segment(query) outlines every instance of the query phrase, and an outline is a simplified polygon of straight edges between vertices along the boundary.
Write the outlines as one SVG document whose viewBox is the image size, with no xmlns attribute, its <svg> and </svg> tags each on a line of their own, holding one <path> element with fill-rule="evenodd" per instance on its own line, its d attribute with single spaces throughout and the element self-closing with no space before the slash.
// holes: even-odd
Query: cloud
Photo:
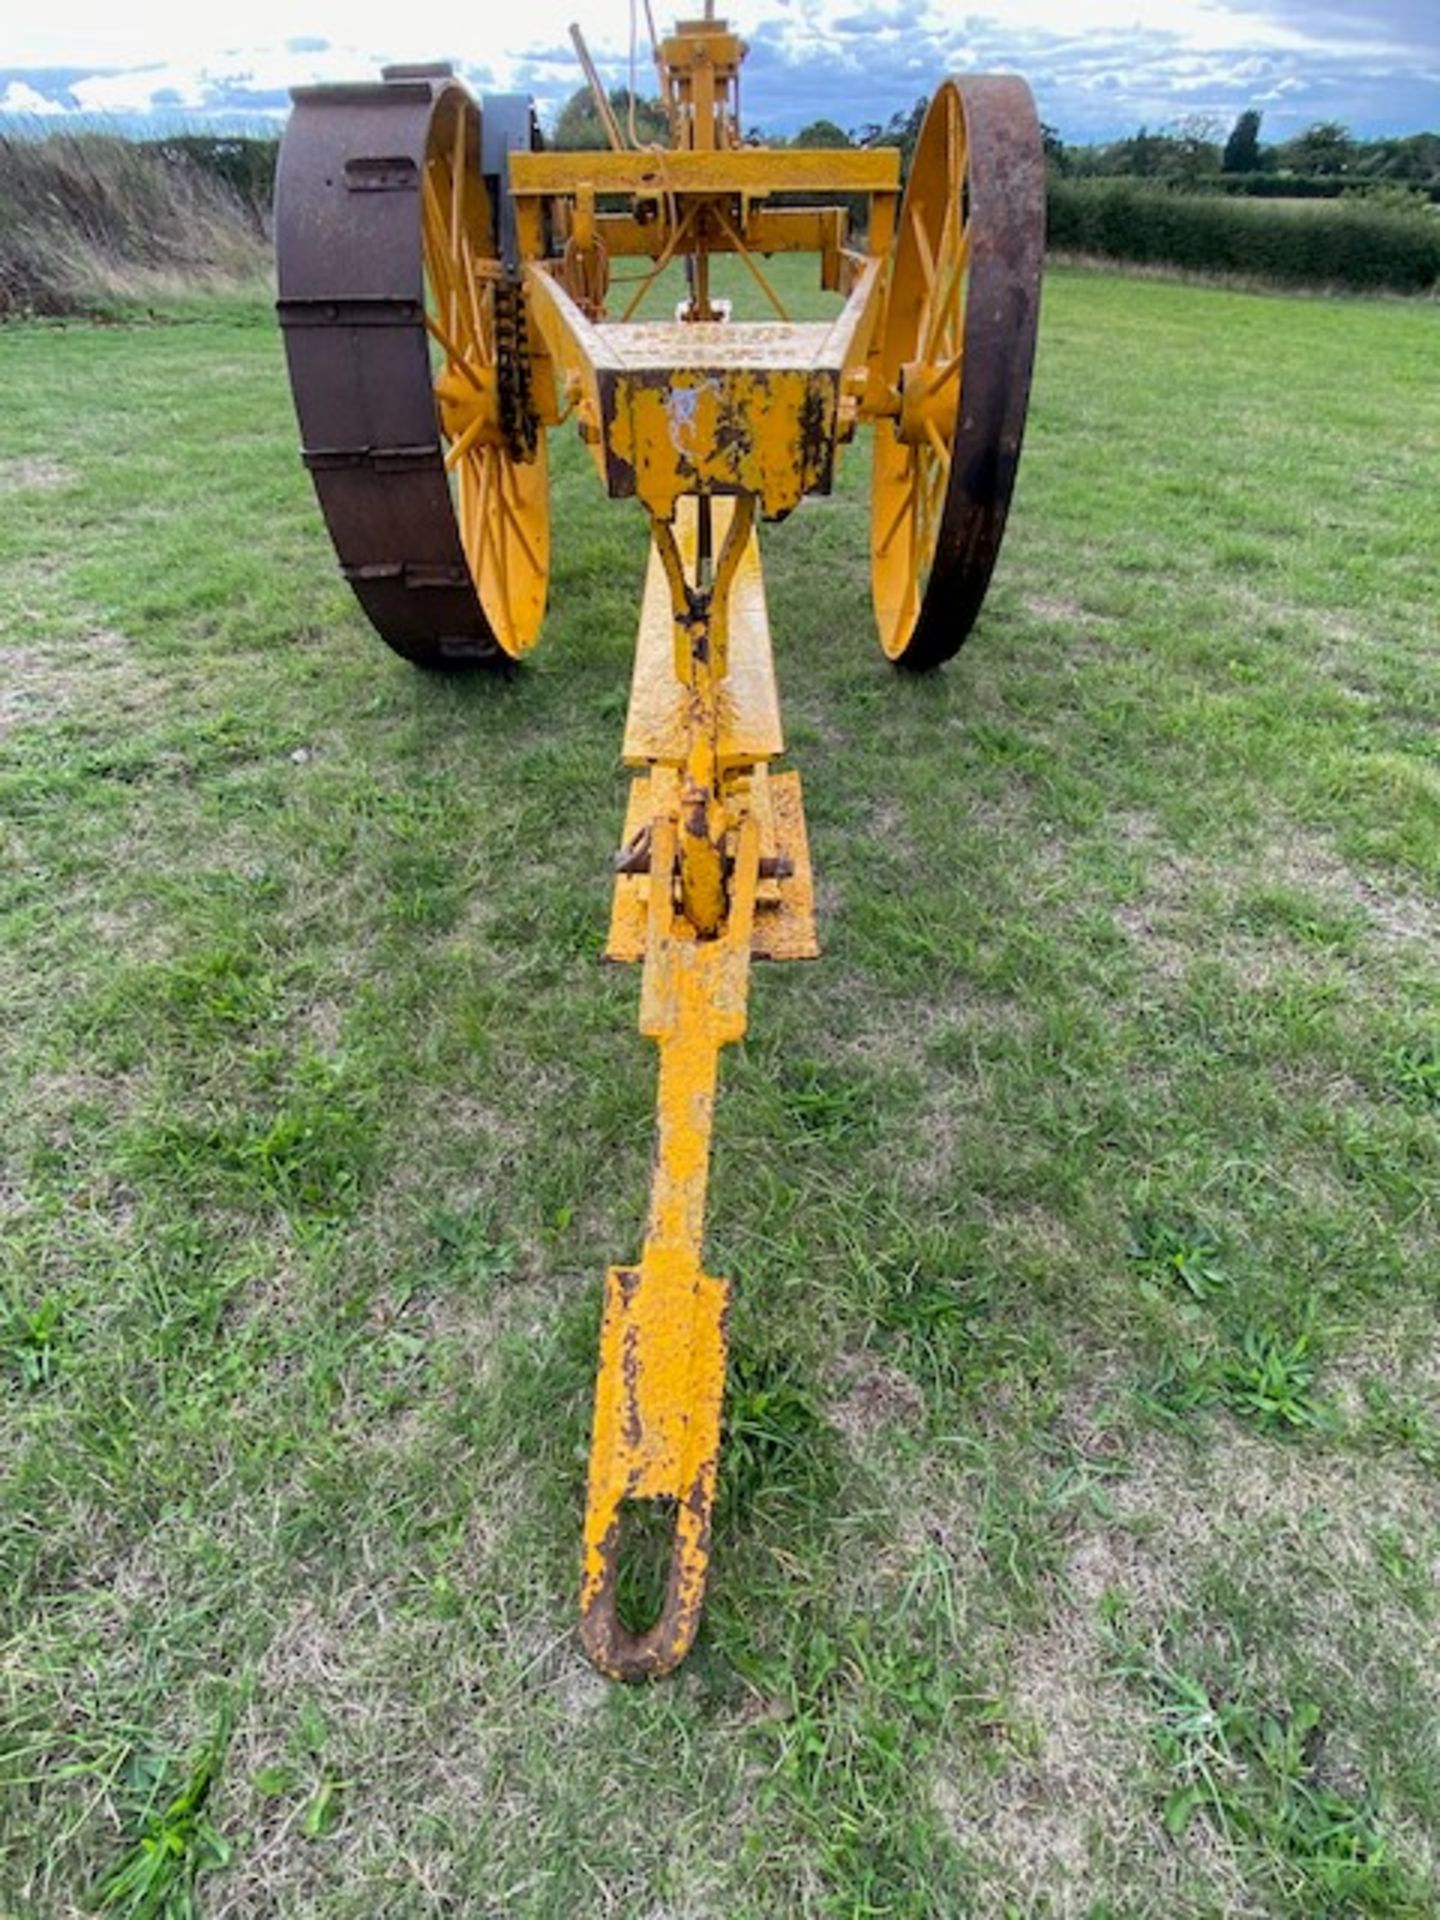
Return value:
<svg viewBox="0 0 1440 1920">
<path fill-rule="evenodd" d="M 1394 54 L 1417 53 L 1440 59 L 1440 12 L 1432 0 L 1367 0 L 1364 6 L 1334 4 L 1336 0 L 1224 0 L 1228 10 L 1238 15 L 1257 17 L 1270 22 L 1292 25 L 1305 43 L 1313 46 L 1352 47 L 1357 42 L 1374 50 Z"/>
<path fill-rule="evenodd" d="M 0 114 L 27 116 L 33 115 L 56 116 L 68 111 L 64 99 L 57 100 L 40 91 L 25 78 L 11 78 L 0 96 Z"/>
<path fill-rule="evenodd" d="M 752 51 L 742 76 L 744 124 L 787 134 L 820 115 L 850 127 L 885 122 L 955 71 L 1018 70 L 1030 79 L 1043 117 L 1071 140 L 1102 138 L 1200 113 L 1223 118 L 1258 105 L 1274 138 L 1321 118 L 1340 118 L 1364 134 L 1440 126 L 1440 7 L 1435 0 L 1379 0 L 1360 8 L 1334 0 L 1169 0 L 1138 24 L 1139 0 L 988 0 L 989 11 L 962 11 L 946 0 L 731 0 Z M 160 0 L 133 0 L 125 15 L 130 46 L 154 45 L 150 59 L 97 57 L 116 37 L 113 7 L 100 0 L 72 0 L 63 31 L 68 46 L 93 12 L 94 64 L 0 67 L 0 103 L 13 98 L 9 111 L 277 119 L 294 84 L 372 77 L 385 60 L 451 56 L 475 86 L 531 91 L 549 116 L 584 83 L 563 27 L 579 11 L 607 85 L 624 85 L 629 73 L 629 11 L 624 0 L 527 0 L 507 29 L 459 0 L 435 0 L 421 23 L 409 24 L 377 0 L 331 0 L 250 0 L 245 17 L 254 39 L 244 46 L 180 45 L 176 34 L 201 35 L 201 27 L 160 19 Z M 31 12 L 24 31 L 42 40 L 45 17 Z M 638 79 L 648 87 L 651 70 L 642 44 Z"/>
</svg>

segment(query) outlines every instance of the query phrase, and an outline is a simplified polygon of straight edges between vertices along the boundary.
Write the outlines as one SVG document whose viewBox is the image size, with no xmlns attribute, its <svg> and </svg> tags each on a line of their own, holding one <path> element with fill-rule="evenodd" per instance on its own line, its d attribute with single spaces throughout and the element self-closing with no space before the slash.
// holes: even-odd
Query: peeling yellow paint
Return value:
<svg viewBox="0 0 1440 1920">
<path fill-rule="evenodd" d="M 748 503 L 710 508 L 721 549 L 711 594 L 698 579 L 698 501 L 681 502 L 675 530 L 657 524 L 626 737 L 628 758 L 645 763 L 627 812 L 625 841 L 637 864 L 618 876 L 610 954 L 643 958 L 639 1028 L 659 1046 L 656 1150 L 644 1250 L 638 1263 L 607 1274 L 586 1508 L 581 1606 L 583 1643 L 596 1666 L 618 1678 L 635 1679 L 667 1672 L 683 1658 L 696 1632 L 705 1587 L 723 1397 L 728 1283 L 703 1270 L 704 1215 L 720 1051 L 744 1035 L 752 954 L 810 958 L 815 949 L 810 873 L 797 776 L 770 776 L 766 763 L 782 742 L 759 560 Z M 629 1503 L 659 1501 L 672 1521 L 671 1564 L 660 1616 L 639 1630 L 620 1620 L 618 1595 Z M 704 867 L 716 894 L 695 900 L 695 868 Z M 762 855 L 785 873 L 761 880 Z"/>
</svg>

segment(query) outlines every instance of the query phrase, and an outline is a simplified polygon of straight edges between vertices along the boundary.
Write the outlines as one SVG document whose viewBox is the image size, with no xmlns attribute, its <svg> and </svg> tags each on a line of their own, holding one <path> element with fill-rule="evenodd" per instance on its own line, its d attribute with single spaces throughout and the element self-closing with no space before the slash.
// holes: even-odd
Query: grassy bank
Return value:
<svg viewBox="0 0 1440 1920">
<path fill-rule="evenodd" d="M 427 679 L 384 654 L 339 579 L 297 451 L 273 320 L 234 303 L 187 327 L 11 329 L 0 343 L 0 903 L 0 1913 L 59 1920 L 94 1898 L 125 1914 L 124 1876 L 158 1856 L 216 1920 L 753 1916 L 1428 1916 L 1437 1910 L 1440 1050 L 1437 520 L 1421 475 L 1440 437 L 1433 312 L 1411 305 L 1245 297 L 1064 273 L 1048 285 L 1032 430 L 998 585 L 971 646 L 939 678 L 897 679 L 870 634 L 865 456 L 764 542 L 790 755 L 805 777 L 825 958 L 757 974 L 749 1040 L 724 1063 L 708 1260 L 737 1290 L 713 1586 L 697 1653 L 674 1682 L 630 1692 L 598 1681 L 574 1644 L 577 1548 L 601 1275 L 638 1248 L 652 1136 L 654 1050 L 635 1033 L 637 975 L 597 964 L 626 785 L 617 763 L 645 551 L 640 515 L 600 497 L 585 449 L 557 441 L 553 613 L 533 665 L 510 679 Z"/>
<path fill-rule="evenodd" d="M 0 132 L 0 317 L 90 312 L 157 298 L 187 297 L 212 288 L 264 281 L 270 269 L 262 175 L 256 173 L 256 192 L 247 190 L 248 171 L 236 162 L 233 142 L 133 142 L 98 132 L 51 134 L 39 140 Z"/>
</svg>

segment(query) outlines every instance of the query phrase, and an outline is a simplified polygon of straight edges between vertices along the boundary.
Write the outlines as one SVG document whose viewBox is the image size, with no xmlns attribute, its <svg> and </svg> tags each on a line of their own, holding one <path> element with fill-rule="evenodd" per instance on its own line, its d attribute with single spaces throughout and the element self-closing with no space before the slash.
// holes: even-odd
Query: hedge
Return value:
<svg viewBox="0 0 1440 1920">
<path fill-rule="evenodd" d="M 1352 200 L 1282 209 L 1255 202 L 1137 187 L 1126 181 L 1055 181 L 1050 184 L 1048 202 L 1050 248 L 1209 273 L 1222 272 L 1292 283 L 1417 293 L 1432 291 L 1440 280 L 1440 217 L 1421 207 L 1413 211 L 1374 207 Z"/>
<path fill-rule="evenodd" d="M 1207 174 L 1174 183 L 1179 190 L 1259 198 L 1334 200 L 1346 196 L 1408 192 L 1420 200 L 1440 201 L 1440 182 L 1391 179 L 1377 175 L 1306 176 L 1273 172 L 1255 172 L 1240 174 Z"/>
</svg>

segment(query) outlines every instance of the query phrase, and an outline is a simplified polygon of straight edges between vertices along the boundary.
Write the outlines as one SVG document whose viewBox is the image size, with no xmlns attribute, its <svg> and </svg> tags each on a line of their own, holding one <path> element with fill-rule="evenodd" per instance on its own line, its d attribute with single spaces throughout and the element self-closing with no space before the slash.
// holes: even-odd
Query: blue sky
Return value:
<svg viewBox="0 0 1440 1920">
<path fill-rule="evenodd" d="M 1043 117 L 1072 140 L 1097 139 L 1202 115 L 1227 124 L 1245 106 L 1262 109 L 1267 137 L 1280 138 L 1318 119 L 1339 119 L 1364 135 L 1440 128 L 1440 0 L 1160 0 L 978 0 L 974 7 L 914 0 L 743 0 L 729 10 L 752 47 L 743 78 L 745 123 L 787 133 L 821 114 L 849 127 L 889 118 L 951 71 L 1017 70 L 1029 77 Z M 369 77 L 385 60 L 449 57 L 476 86 L 530 90 L 550 114 L 581 81 L 565 29 L 577 15 L 609 81 L 627 77 L 629 0 L 526 0 L 505 9 L 463 0 L 434 0 L 411 15 L 379 0 L 252 0 L 215 24 L 198 14 L 178 20 L 171 0 L 78 0 L 51 13 L 33 2 L 9 8 L 0 30 L 0 112 L 176 115 L 190 122 L 283 115 L 290 84 Z"/>
</svg>

